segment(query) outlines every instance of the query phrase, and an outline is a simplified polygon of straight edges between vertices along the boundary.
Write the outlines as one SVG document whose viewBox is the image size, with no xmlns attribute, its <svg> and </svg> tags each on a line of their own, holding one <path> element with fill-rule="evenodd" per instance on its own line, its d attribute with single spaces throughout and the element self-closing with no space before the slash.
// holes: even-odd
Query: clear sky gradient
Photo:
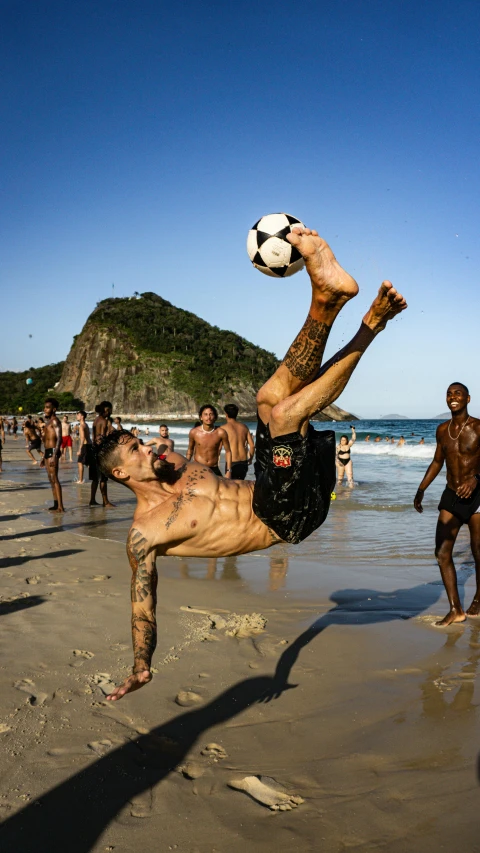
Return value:
<svg viewBox="0 0 480 853">
<path fill-rule="evenodd" d="M 283 210 L 317 228 L 361 286 L 360 296 L 346 307 L 331 335 L 328 356 L 352 335 L 382 279 L 389 278 L 406 295 L 410 309 L 372 344 L 338 404 L 366 418 L 391 413 L 427 418 L 445 410 L 444 391 L 450 381 L 461 380 L 472 388 L 472 413 L 480 415 L 479 256 L 480 4 L 476 2 L 344 0 L 262 3 L 247 2 L 96 0 L 92 2 L 16 2 L 1 2 L 1 226 L 0 230 L 1 330 L 0 369 L 20 370 L 63 359 L 97 301 L 112 295 L 151 291 L 282 356 L 304 320 L 310 300 L 307 273 L 278 282 L 254 270 L 244 249 L 248 228 L 263 214 Z"/>
</svg>

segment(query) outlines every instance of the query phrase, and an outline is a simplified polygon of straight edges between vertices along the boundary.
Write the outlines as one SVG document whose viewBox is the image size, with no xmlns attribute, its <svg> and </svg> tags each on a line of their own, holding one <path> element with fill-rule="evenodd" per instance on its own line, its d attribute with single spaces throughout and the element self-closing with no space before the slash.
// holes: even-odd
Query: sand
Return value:
<svg viewBox="0 0 480 853">
<path fill-rule="evenodd" d="M 374 592 L 372 576 L 359 578 L 359 591 L 346 591 L 341 566 L 319 576 L 317 592 L 303 597 L 282 592 L 281 557 L 252 555 L 250 565 L 265 573 L 273 566 L 271 589 L 255 595 L 246 583 L 184 577 L 184 564 L 172 558 L 159 561 L 159 640 L 152 684 L 112 705 L 104 696 L 125 677 L 132 661 L 129 630 L 129 569 L 123 544 L 43 524 L 47 476 L 39 471 L 35 486 L 26 465 L 22 482 L 23 442 L 7 441 L 5 473 L 0 478 L 1 569 L 0 770 L 1 853 L 67 853 L 148 851 L 194 853 L 386 851 L 431 853 L 459 845 L 470 851 L 478 850 L 478 665 L 480 657 L 480 625 L 472 622 L 441 631 L 433 627 L 434 617 L 446 611 L 440 588 L 429 585 Z M 88 490 L 70 485 L 65 490 L 65 504 L 88 500 Z M 289 573 L 296 572 L 295 548 L 288 551 Z M 93 509 L 95 524 L 106 517 L 104 509 Z M 121 498 L 122 490 L 114 486 L 110 494 Z"/>
</svg>

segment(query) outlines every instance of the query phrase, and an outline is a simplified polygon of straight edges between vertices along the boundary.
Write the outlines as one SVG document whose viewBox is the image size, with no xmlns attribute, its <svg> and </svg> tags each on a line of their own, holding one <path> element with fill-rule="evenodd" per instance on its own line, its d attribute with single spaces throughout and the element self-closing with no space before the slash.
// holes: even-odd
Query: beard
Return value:
<svg viewBox="0 0 480 853">
<path fill-rule="evenodd" d="M 152 470 L 155 477 L 158 481 L 171 485 L 173 485 L 181 476 L 181 471 L 176 471 L 174 463 L 169 462 L 166 460 L 162 460 L 155 456 L 152 460 Z"/>
</svg>

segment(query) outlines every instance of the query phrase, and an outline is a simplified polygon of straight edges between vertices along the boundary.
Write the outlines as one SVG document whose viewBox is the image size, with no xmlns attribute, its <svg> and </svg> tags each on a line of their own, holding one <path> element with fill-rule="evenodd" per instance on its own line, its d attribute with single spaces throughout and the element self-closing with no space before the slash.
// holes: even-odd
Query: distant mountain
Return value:
<svg viewBox="0 0 480 853">
<path fill-rule="evenodd" d="M 390 414 L 383 416 L 379 419 L 386 420 L 409 420 L 411 419 L 406 416 L 405 416 L 398 414 Z"/>
<path fill-rule="evenodd" d="M 441 420 L 445 421 L 446 420 L 450 420 L 452 416 L 450 412 L 448 410 L 448 412 L 434 416 L 433 420 Z"/>
</svg>

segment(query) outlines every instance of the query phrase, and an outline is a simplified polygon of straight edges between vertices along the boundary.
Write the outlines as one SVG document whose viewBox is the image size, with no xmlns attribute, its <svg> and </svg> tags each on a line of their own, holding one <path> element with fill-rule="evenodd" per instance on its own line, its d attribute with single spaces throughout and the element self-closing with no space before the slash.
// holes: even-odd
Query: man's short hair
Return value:
<svg viewBox="0 0 480 853">
<path fill-rule="evenodd" d="M 77 414 L 81 414 L 85 419 L 87 416 L 87 412 L 83 410 L 79 410 L 78 409 Z"/>
<path fill-rule="evenodd" d="M 164 428 L 168 429 L 168 425 L 164 423 L 162 423 L 161 425 L 160 423 L 159 429 Z"/>
<path fill-rule="evenodd" d="M 224 411 L 229 418 L 236 419 L 238 415 L 239 409 L 239 408 L 236 404 L 232 403 L 224 406 Z"/>
<path fill-rule="evenodd" d="M 451 387 L 454 385 L 458 385 L 462 387 L 468 396 L 469 396 L 469 390 L 467 386 L 464 383 L 460 382 L 453 382 L 447 387 Z"/>
<path fill-rule="evenodd" d="M 111 472 L 115 466 L 119 461 L 119 446 L 124 445 L 134 438 L 129 431 L 123 429 L 114 431 L 106 435 L 102 436 L 98 444 L 92 446 L 94 450 L 97 464 L 100 471 L 104 476 L 112 478 L 118 482 L 123 482 L 113 477 Z"/>
<path fill-rule="evenodd" d="M 106 407 L 108 407 L 111 409 L 113 409 L 112 403 L 108 401 L 104 400 L 99 405 L 101 410 L 102 410 Z"/>
<path fill-rule="evenodd" d="M 58 409 L 59 405 L 59 403 L 56 399 L 49 397 L 45 399 L 45 404 L 48 403 L 50 403 L 55 410 Z"/>
<path fill-rule="evenodd" d="M 200 407 L 199 412 L 199 418 L 201 418 L 202 414 L 206 409 L 210 409 L 213 411 L 215 419 L 216 421 L 218 418 L 218 412 L 216 408 L 211 404 L 205 404 Z"/>
<path fill-rule="evenodd" d="M 97 404 L 95 407 L 95 412 L 98 414 L 100 414 L 102 408 L 102 404 Z"/>
</svg>

